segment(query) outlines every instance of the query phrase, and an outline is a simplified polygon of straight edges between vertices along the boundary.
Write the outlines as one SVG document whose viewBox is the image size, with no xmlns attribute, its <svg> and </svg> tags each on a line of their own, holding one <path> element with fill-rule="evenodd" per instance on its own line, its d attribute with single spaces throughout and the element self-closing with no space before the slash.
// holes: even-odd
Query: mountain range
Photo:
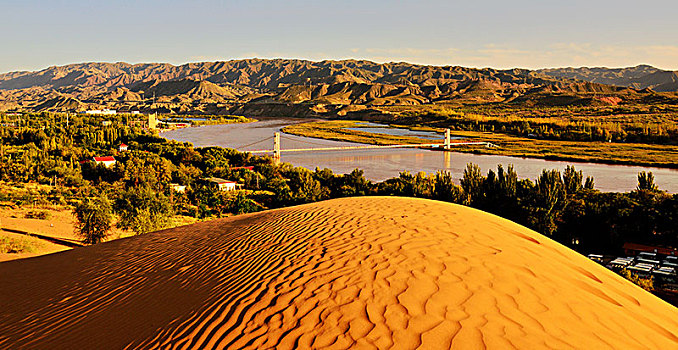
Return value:
<svg viewBox="0 0 678 350">
<path fill-rule="evenodd" d="M 640 65 L 635 67 L 611 69 L 609 68 L 568 68 L 546 69 L 540 70 L 537 72 L 553 77 L 559 78 L 574 79 L 609 85 L 628 87 L 636 89 L 644 89 L 648 88 L 658 92 L 678 91 L 678 72 L 662 70 L 648 65 Z"/>
<path fill-rule="evenodd" d="M 234 61 L 190 63 L 177 66 L 164 63 L 131 64 L 125 63 L 83 63 L 51 67 L 35 72 L 13 72 L 0 74 L 0 111 L 79 111 L 102 108 L 183 113 L 248 113 L 256 115 L 283 113 L 297 115 L 339 114 L 347 109 L 360 109 L 389 105 L 418 105 L 436 103 L 524 103 L 532 105 L 583 105 L 614 104 L 647 99 L 676 99 L 676 72 L 667 72 L 648 66 L 620 69 L 592 68 L 569 68 L 534 71 L 522 69 L 497 70 L 489 68 L 479 69 L 454 66 L 430 66 L 405 63 L 378 63 L 360 60 L 324 61 L 319 62 L 291 59 L 247 59 Z"/>
</svg>

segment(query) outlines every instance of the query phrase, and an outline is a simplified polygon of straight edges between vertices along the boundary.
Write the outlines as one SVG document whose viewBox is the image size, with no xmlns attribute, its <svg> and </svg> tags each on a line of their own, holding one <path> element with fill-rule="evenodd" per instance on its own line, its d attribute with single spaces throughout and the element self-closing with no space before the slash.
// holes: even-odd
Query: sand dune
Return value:
<svg viewBox="0 0 678 350">
<path fill-rule="evenodd" d="M 519 225 L 470 208 L 427 200 L 379 197 L 342 199 L 211 221 L 36 258 L 0 263 L 0 348 L 234 348 L 454 348 L 533 349 L 537 348 L 624 349 L 644 348 L 671 349 L 678 348 L 678 310 L 574 252 Z"/>
</svg>

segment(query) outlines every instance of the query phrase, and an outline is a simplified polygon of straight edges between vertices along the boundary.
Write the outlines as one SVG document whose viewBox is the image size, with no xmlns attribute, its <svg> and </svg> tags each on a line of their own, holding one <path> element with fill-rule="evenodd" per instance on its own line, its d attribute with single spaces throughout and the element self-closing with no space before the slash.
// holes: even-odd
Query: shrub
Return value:
<svg viewBox="0 0 678 350">
<path fill-rule="evenodd" d="M 49 212 L 45 211 L 31 210 L 26 213 L 24 217 L 30 219 L 34 219 L 47 220 L 50 216 Z"/>
<path fill-rule="evenodd" d="M 36 251 L 42 244 L 41 242 L 33 239 L 24 238 L 0 237 L 0 253 L 7 253 L 11 254 L 20 253 L 32 253 Z"/>
</svg>

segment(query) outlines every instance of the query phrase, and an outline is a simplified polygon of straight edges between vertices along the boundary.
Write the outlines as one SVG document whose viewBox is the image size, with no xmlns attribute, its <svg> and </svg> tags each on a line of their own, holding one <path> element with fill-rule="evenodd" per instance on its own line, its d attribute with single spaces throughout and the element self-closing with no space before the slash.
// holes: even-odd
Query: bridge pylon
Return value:
<svg viewBox="0 0 678 350">
<path fill-rule="evenodd" d="M 444 148 L 445 150 L 449 150 L 451 147 L 451 140 L 450 129 L 448 128 L 449 129 L 445 129 L 445 137 Z"/>
<path fill-rule="evenodd" d="M 273 150 L 273 157 L 276 159 L 280 159 L 280 134 L 279 132 L 275 132 L 274 134 L 273 145 L 274 149 Z"/>
</svg>

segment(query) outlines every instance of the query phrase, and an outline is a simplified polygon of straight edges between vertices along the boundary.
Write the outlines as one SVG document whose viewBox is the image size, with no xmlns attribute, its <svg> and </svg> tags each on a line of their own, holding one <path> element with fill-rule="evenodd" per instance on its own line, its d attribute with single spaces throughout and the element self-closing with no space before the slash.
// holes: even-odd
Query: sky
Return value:
<svg viewBox="0 0 678 350">
<path fill-rule="evenodd" d="M 541 68 L 594 66 L 621 67 L 649 64 L 663 69 L 678 70 L 678 1 L 674 0 L 463 0 L 390 0 L 312 0 L 202 0 L 184 1 L 126 0 L 104 1 L 60 0 L 0 0 L 0 72 L 43 69 L 51 66 L 83 62 L 166 62 L 175 64 L 248 58 L 296 58 L 312 60 L 366 59 L 378 62 L 408 62 L 421 64 L 500 68 Z"/>
</svg>

